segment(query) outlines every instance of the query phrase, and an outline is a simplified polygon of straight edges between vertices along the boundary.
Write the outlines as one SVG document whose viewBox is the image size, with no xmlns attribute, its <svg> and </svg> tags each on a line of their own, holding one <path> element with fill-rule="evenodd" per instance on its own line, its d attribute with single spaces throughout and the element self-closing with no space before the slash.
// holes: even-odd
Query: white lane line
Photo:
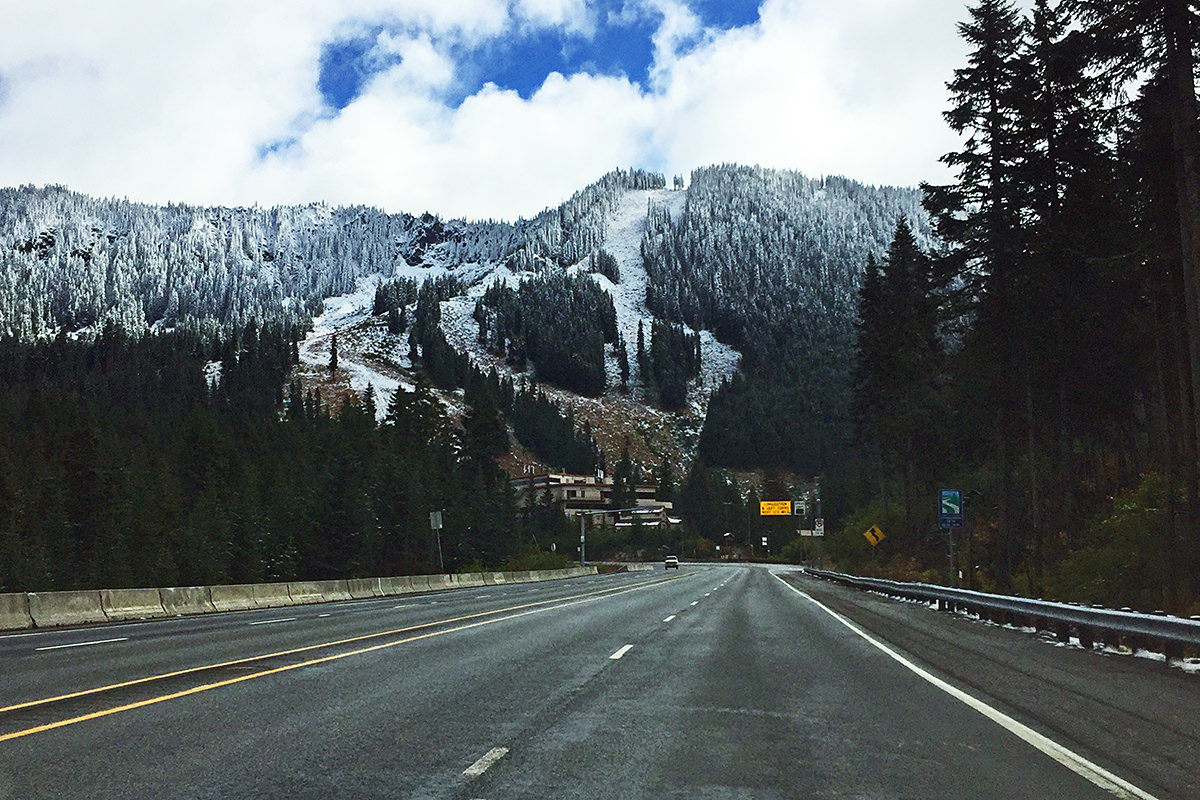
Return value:
<svg viewBox="0 0 1200 800">
<path fill-rule="evenodd" d="M 677 615 L 671 615 L 662 620 L 664 623 L 668 623 L 675 619 Z"/>
<path fill-rule="evenodd" d="M 406 604 L 402 604 L 393 606 L 393 610 L 406 608 L 415 607 L 419 606 L 421 604 L 413 603 L 408 603 Z"/>
<path fill-rule="evenodd" d="M 327 613 L 323 613 L 318 615 L 318 618 L 323 618 L 328 617 L 331 615 Z"/>
<path fill-rule="evenodd" d="M 463 775 L 469 778 L 477 778 L 485 772 L 492 766 L 509 752 L 508 748 L 502 747 L 498 747 L 490 750 L 464 771 Z"/>
<path fill-rule="evenodd" d="M 52 646 L 47 646 L 35 648 L 35 651 L 45 651 L 88 646 L 109 643 L 127 641 L 128 637 L 116 638 L 58 645 Z"/>
<path fill-rule="evenodd" d="M 708 592 L 703 596 L 708 597 L 711 595 L 711 592 Z"/>
<path fill-rule="evenodd" d="M 628 651 L 632 649 L 633 644 L 626 644 L 608 657 L 612 660 L 618 660 L 622 658 Z"/>
<path fill-rule="evenodd" d="M 777 573 L 772 573 L 782 584 L 820 608 L 846 627 L 897 662 L 934 686 L 952 696 L 1099 787 L 1124 800 L 1158 800 L 1158 798 L 1088 760 L 1071 750 L 925 670 L 860 628 L 850 620 L 784 580 Z"/>
<path fill-rule="evenodd" d="M 293 617 L 289 618 L 283 618 L 260 621 L 247 623 L 251 626 L 255 626 L 272 624 L 290 621 L 295 621 L 297 617 Z"/>
<path fill-rule="evenodd" d="M 695 601 L 690 604 L 691 606 L 695 606 L 699 604 L 697 603 L 700 601 Z"/>
</svg>

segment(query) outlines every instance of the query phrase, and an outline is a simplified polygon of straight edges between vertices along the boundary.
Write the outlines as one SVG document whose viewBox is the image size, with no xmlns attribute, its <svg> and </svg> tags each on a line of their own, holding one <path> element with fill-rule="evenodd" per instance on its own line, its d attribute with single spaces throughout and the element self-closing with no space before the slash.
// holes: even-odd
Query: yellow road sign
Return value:
<svg viewBox="0 0 1200 800">
<path fill-rule="evenodd" d="M 760 501 L 760 516 L 789 516 L 792 512 L 792 505 L 790 500 L 782 501 Z"/>
<path fill-rule="evenodd" d="M 876 546 L 886 537 L 878 526 L 873 526 L 863 534 L 871 544 L 872 546 Z"/>
</svg>

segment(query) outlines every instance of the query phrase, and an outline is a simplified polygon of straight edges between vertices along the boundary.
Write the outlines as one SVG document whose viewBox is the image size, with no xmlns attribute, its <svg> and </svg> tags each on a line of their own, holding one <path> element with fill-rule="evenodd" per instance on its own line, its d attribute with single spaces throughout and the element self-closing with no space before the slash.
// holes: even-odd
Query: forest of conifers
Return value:
<svg viewBox="0 0 1200 800">
<path fill-rule="evenodd" d="M 1154 610 L 1196 610 L 1200 587 L 1200 162 L 1195 81 L 1197 18 L 1189 3 L 1080 0 L 1060 3 L 1038 0 L 1027 14 L 1005 0 L 982 0 L 960 27 L 971 53 L 948 85 L 952 99 L 944 117 L 965 144 L 944 158 L 958 177 L 947 185 L 924 185 L 925 204 L 941 242 L 936 250 L 920 248 L 906 224 L 897 225 L 890 249 L 869 262 L 861 286 L 856 340 L 854 468 L 843 474 L 844 528 L 828 547 L 847 566 L 910 576 L 947 574 L 947 534 L 936 527 L 938 488 L 964 490 L 968 525 L 959 534 L 959 567 L 964 585 Z M 873 550 L 860 534 L 879 523 L 889 538 Z"/>
<path fill-rule="evenodd" d="M 442 545 L 445 571 L 500 566 L 556 543 L 565 553 L 576 535 L 559 508 L 541 498 L 530 508 L 519 508 L 493 457 L 509 447 L 503 419 L 491 398 L 505 395 L 501 387 L 480 377 L 468 395 L 474 407 L 457 430 L 426 386 L 396 392 L 381 423 L 369 401 L 346 404 L 336 416 L 324 410 L 315 392 L 282 394 L 284 380 L 296 357 L 292 332 L 251 324 L 230 339 L 208 341 L 180 332 L 133 338 L 111 325 L 93 342 L 76 342 L 64 337 L 31 345 L 8 339 L 0 343 L 0 566 L 0 592 L 101 587 L 192 585 L 438 572 L 443 569 L 429 524 L 429 511 L 444 510 Z M 553 453 L 577 440 L 573 425 L 534 389 L 514 393 L 508 385 L 507 414 L 518 431 L 538 430 L 530 446 Z M 220 377 L 205 370 L 219 359 Z"/>
</svg>

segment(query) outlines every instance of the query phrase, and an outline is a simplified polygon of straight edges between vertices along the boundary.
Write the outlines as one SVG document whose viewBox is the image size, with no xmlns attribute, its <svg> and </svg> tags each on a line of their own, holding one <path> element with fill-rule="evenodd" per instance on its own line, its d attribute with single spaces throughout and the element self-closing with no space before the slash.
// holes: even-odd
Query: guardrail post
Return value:
<svg viewBox="0 0 1200 800">
<path fill-rule="evenodd" d="M 1094 644 L 1093 632 L 1087 626 L 1078 626 L 1078 636 L 1081 646 L 1089 650 L 1093 648 Z"/>
</svg>

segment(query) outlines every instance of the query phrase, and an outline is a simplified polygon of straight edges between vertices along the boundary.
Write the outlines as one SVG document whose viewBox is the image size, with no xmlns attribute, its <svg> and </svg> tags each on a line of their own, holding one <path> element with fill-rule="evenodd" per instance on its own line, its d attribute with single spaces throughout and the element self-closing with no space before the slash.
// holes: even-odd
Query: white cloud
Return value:
<svg viewBox="0 0 1200 800">
<path fill-rule="evenodd" d="M 585 0 L 516 0 L 515 5 L 516 16 L 534 25 L 556 27 L 575 32 L 589 32 L 594 27 Z"/>
<path fill-rule="evenodd" d="M 796 168 L 812 174 L 838 173 L 869 182 L 909 184 L 945 176 L 935 159 L 955 144 L 939 116 L 946 104 L 945 82 L 964 57 L 953 26 L 963 12 L 957 1 L 843 0 L 765 0 L 759 23 L 731 31 L 706 31 L 682 0 L 630 0 L 623 14 L 651 14 L 660 21 L 651 80 L 645 87 L 620 78 L 552 74 L 528 100 L 488 85 L 453 108 L 442 99 L 460 71 L 451 54 L 532 24 L 586 33 L 595 22 L 581 0 L 289 0 L 248 4 L 235 0 L 160 3 L 130 0 L 87 3 L 0 1 L 0 184 L 64 182 L 77 190 L 149 201 L 230 204 L 307 202 L 368 203 L 396 210 L 474 217 L 526 216 L 560 201 L 613 167 L 643 166 L 677 174 L 708 163 L 733 161 Z M 396 24 L 376 39 L 379 50 L 400 56 L 400 63 L 373 76 L 358 99 L 331 117 L 316 89 L 322 43 Z M 263 145 L 288 141 L 294 144 L 260 159 Z"/>
<path fill-rule="evenodd" d="M 656 76 L 663 119 L 655 130 L 655 140 L 674 173 L 701 164 L 730 161 L 797 168 L 810 174 L 843 174 L 866 182 L 914 185 L 924 179 L 944 179 L 937 158 L 956 143 L 939 116 L 945 105 L 944 84 L 957 64 L 953 1 L 900 4 L 883 0 L 844 0 L 839 4 L 770 0 L 762 6 L 760 24 L 720 34 L 702 47 L 673 59 Z"/>
</svg>

